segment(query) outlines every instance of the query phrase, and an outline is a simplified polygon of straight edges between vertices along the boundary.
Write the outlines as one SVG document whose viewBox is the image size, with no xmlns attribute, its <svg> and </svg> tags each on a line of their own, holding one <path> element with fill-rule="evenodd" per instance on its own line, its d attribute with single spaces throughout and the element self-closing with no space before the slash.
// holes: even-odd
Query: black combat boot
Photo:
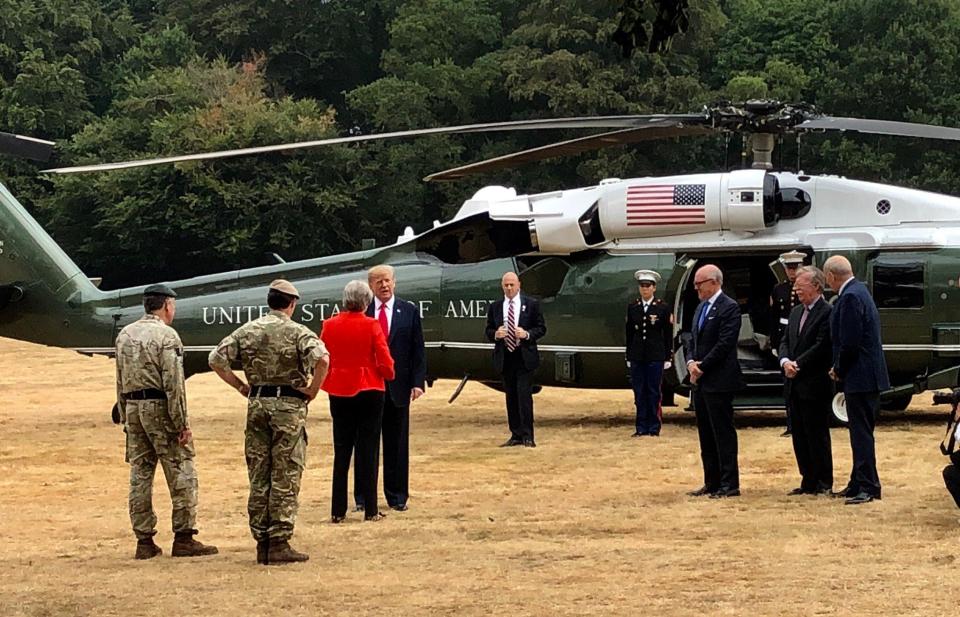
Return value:
<svg viewBox="0 0 960 617">
<path fill-rule="evenodd" d="M 153 537 L 145 539 L 138 539 L 135 557 L 135 559 L 140 560 L 150 559 L 157 556 L 162 555 L 162 549 L 153 542 Z"/>
<path fill-rule="evenodd" d="M 272 540 L 269 545 L 267 560 L 269 565 L 284 563 L 299 562 L 307 561 L 309 558 L 308 554 L 301 553 L 291 548 L 287 540 Z"/>
<path fill-rule="evenodd" d="M 172 557 L 188 557 L 218 554 L 217 546 L 205 545 L 200 542 L 193 539 L 194 531 L 189 531 L 185 532 L 176 532 L 172 548 Z"/>
<path fill-rule="evenodd" d="M 257 564 L 267 565 L 269 562 L 269 558 L 268 560 L 270 544 L 269 539 L 264 539 L 257 542 Z"/>
</svg>

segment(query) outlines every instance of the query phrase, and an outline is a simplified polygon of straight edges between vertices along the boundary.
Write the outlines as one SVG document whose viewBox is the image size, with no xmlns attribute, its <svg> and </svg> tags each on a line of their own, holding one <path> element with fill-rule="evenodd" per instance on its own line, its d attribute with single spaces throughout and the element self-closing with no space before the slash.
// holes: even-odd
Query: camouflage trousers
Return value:
<svg viewBox="0 0 960 617">
<path fill-rule="evenodd" d="M 193 444 L 179 445 L 178 436 L 167 414 L 166 401 L 158 400 L 126 401 L 126 460 L 130 464 L 129 511 L 132 527 L 138 539 L 148 539 L 156 533 L 157 517 L 153 509 L 152 498 L 153 483 L 158 460 L 162 467 L 172 501 L 172 528 L 174 532 L 195 530 L 198 488 L 197 477 L 193 461 L 194 453 Z"/>
<path fill-rule="evenodd" d="M 301 479 L 305 464 L 307 441 L 306 427 L 307 405 L 305 401 L 288 397 L 250 398 L 245 434 L 245 454 L 250 485 L 248 504 L 249 523 L 253 537 L 258 541 L 268 538 L 286 540 L 292 536 L 297 512 Z"/>
</svg>

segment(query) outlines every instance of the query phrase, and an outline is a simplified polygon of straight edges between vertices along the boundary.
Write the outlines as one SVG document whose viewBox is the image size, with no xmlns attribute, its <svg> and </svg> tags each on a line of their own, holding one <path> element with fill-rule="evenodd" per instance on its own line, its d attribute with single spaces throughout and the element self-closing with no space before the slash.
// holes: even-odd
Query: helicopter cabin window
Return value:
<svg viewBox="0 0 960 617">
<path fill-rule="evenodd" d="M 806 215 L 811 209 L 812 201 L 809 193 L 801 189 L 795 188 L 784 188 L 779 190 L 777 194 L 778 206 L 781 219 L 797 219 Z"/>
<path fill-rule="evenodd" d="M 924 264 L 920 262 L 908 263 L 876 263 L 873 270 L 873 295 L 878 308 L 922 308 L 924 304 Z"/>
</svg>

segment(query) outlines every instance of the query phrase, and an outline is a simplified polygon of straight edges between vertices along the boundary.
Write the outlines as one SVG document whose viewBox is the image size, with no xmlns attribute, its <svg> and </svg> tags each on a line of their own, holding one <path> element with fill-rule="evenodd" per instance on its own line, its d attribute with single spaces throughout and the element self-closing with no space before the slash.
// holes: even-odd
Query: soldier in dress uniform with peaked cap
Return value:
<svg viewBox="0 0 960 617">
<path fill-rule="evenodd" d="M 132 527 L 138 540 L 135 559 L 149 559 L 163 553 L 154 542 L 157 518 L 152 505 L 152 489 L 157 463 L 161 464 L 172 500 L 172 525 L 175 536 L 172 551 L 174 557 L 210 555 L 218 553 L 217 548 L 196 541 L 197 476 L 194 466 L 194 447 L 187 412 L 183 366 L 183 347 L 180 337 L 170 325 L 174 318 L 176 292 L 163 284 L 146 287 L 143 298 L 145 316 L 121 329 L 116 340 L 117 412 L 126 432 L 126 459 L 130 466 L 129 510 Z"/>
<path fill-rule="evenodd" d="M 774 355 L 778 353 L 792 309 L 800 303 L 793 288 L 798 272 L 807 256 L 801 252 L 794 250 L 783 253 L 779 256 L 779 261 L 783 264 L 788 280 L 778 284 L 772 290 L 770 299 L 771 313 L 770 341 L 771 345 L 771 351 Z M 786 429 L 781 436 L 790 436 L 792 428 L 789 403 L 786 403 Z"/>
<path fill-rule="evenodd" d="M 661 428 L 661 385 L 664 369 L 670 366 L 672 356 L 673 318 L 671 306 L 655 296 L 656 288 L 662 277 L 657 272 L 650 270 L 638 270 L 634 276 L 638 283 L 640 298 L 627 307 L 625 339 L 626 343 L 626 359 L 629 367 L 636 408 L 636 429 L 633 437 L 650 436 L 659 436 Z"/>
<path fill-rule="evenodd" d="M 257 562 L 264 565 L 308 560 L 308 555 L 290 548 L 298 506 L 298 498 L 308 439 L 306 429 L 307 403 L 315 398 L 329 366 L 327 350 L 314 332 L 291 319 L 300 296 L 298 290 L 288 281 L 279 278 L 271 283 L 267 296 L 269 313 L 240 327 L 221 341 L 209 356 L 209 366 L 226 382 L 249 399 L 245 435 L 245 451 L 250 487 L 248 510 L 250 528 L 257 545 Z M 248 382 L 241 381 L 230 368 L 239 361 Z"/>
</svg>

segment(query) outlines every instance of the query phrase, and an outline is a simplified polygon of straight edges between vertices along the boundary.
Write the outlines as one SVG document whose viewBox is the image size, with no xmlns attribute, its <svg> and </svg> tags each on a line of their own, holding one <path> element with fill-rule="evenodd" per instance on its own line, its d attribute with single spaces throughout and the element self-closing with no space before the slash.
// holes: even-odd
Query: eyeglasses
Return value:
<svg viewBox="0 0 960 617">
<path fill-rule="evenodd" d="M 713 282 L 716 280 L 714 279 L 704 279 L 706 280 L 696 281 L 694 283 L 694 287 L 695 289 L 699 289 L 700 287 L 706 283 Z"/>
</svg>

